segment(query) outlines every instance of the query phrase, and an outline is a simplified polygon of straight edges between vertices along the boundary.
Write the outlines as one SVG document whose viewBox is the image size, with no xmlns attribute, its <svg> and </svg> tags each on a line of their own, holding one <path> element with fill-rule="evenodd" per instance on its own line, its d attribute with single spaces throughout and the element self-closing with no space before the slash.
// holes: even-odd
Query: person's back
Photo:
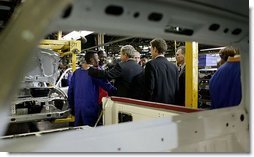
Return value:
<svg viewBox="0 0 254 157">
<path fill-rule="evenodd" d="M 99 90 L 98 92 L 99 87 L 98 84 L 95 84 L 93 79 L 90 75 L 89 77 L 87 70 L 85 70 L 81 68 L 78 68 L 73 74 L 71 83 L 74 88 L 73 93 L 74 91 L 74 97 L 75 104 L 74 109 L 75 107 L 75 112 L 79 113 L 80 116 L 86 115 L 87 116 L 92 116 L 97 115 L 98 111 L 99 111 L 98 100 L 98 96 Z M 79 118 L 77 115 L 76 118 Z"/>
<path fill-rule="evenodd" d="M 142 72 L 142 67 L 133 60 L 127 60 L 129 61 L 119 63 L 119 65 L 121 68 L 121 72 L 120 76 L 115 79 L 115 84 L 114 84 L 117 88 L 117 96 L 124 97 L 130 97 L 131 92 L 133 92 L 133 91 L 130 86 L 135 76 L 136 76 Z"/>
<path fill-rule="evenodd" d="M 176 100 L 176 94 L 178 87 L 178 71 L 176 66 L 168 61 L 165 57 L 159 57 L 153 60 L 152 60 L 146 64 L 146 69 L 144 70 L 148 70 L 152 69 L 153 72 L 154 86 L 151 96 L 150 101 L 159 102 L 163 103 L 174 104 Z"/>
<path fill-rule="evenodd" d="M 164 56 L 163 54 L 165 53 L 167 49 L 167 45 L 164 39 L 154 39 L 150 42 L 151 46 L 151 50 L 152 60 L 147 63 L 145 69 L 145 100 L 163 103 L 171 104 L 175 104 L 176 102 L 176 97 L 178 90 L 179 83 L 178 80 L 178 70 L 176 66 L 168 61 Z"/>
<path fill-rule="evenodd" d="M 108 81 L 101 79 L 97 79 L 92 77 L 88 75 L 88 71 L 81 67 L 74 72 L 71 78 L 71 82 L 68 91 L 68 97 L 69 107 L 71 111 L 75 116 L 75 126 L 85 125 L 94 126 L 98 118 L 99 114 L 99 109 L 100 109 L 98 104 L 99 92 L 99 87 L 101 87 L 107 91 L 109 92 L 113 92 L 116 90 Z M 91 63 L 94 65 L 98 65 L 98 56 L 94 51 L 90 51 L 85 54 L 86 61 Z"/>
<path fill-rule="evenodd" d="M 241 77 L 240 68 L 240 57 L 233 58 L 229 57 L 228 61 L 219 67 L 219 68 L 210 80 L 209 85 L 209 89 L 212 101 L 211 105 L 213 109 L 226 107 L 235 106 L 240 104 L 242 95 L 241 90 L 241 82 L 240 75 Z"/>
<path fill-rule="evenodd" d="M 144 70 L 143 69 L 141 73 L 140 73 L 134 77 L 133 77 L 132 81 L 130 85 L 129 97 L 135 99 L 144 100 L 145 98 L 145 80 L 144 76 L 145 76 Z"/>
</svg>

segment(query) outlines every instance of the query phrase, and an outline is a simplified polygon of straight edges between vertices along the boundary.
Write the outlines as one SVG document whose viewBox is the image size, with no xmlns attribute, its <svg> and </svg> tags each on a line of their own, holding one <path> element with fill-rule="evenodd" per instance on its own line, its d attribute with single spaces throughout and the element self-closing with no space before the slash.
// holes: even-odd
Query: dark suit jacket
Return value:
<svg viewBox="0 0 254 157">
<path fill-rule="evenodd" d="M 178 91 L 178 70 L 176 66 L 168 61 L 165 57 L 160 56 L 153 60 L 152 60 L 146 64 L 145 73 L 145 89 L 146 87 L 145 99 L 149 101 L 164 103 L 171 104 L 175 104 L 176 102 L 176 95 Z"/>
<path fill-rule="evenodd" d="M 177 97 L 177 104 L 182 105 L 180 106 L 185 106 L 185 65 L 181 71 L 180 70 L 179 77 L 179 91 Z"/>
<path fill-rule="evenodd" d="M 115 81 L 114 85 L 117 89 L 117 91 L 116 96 L 125 97 L 131 97 L 129 93 L 136 92 L 131 89 L 131 84 L 133 80 L 133 78 L 142 72 L 143 68 L 133 60 L 129 60 L 126 62 L 121 62 L 116 64 L 113 68 L 108 71 L 98 70 L 93 68 L 89 68 L 88 72 L 91 76 L 95 77 L 111 79 L 115 79 Z"/>
<path fill-rule="evenodd" d="M 130 93 L 129 97 L 135 99 L 144 100 L 145 86 L 144 77 L 145 73 L 144 75 L 144 69 L 142 72 L 134 77 L 131 84 L 130 85 L 131 92 L 130 90 L 129 95 Z"/>
</svg>

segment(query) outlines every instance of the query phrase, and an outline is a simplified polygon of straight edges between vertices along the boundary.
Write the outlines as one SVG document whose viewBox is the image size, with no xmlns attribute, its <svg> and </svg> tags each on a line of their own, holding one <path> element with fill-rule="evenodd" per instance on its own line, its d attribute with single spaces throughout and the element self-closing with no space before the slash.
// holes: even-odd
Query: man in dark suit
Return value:
<svg viewBox="0 0 254 157">
<path fill-rule="evenodd" d="M 176 65 L 175 66 L 172 62 L 171 64 L 164 56 L 164 52 L 165 53 L 167 49 L 167 45 L 164 39 L 153 39 L 150 43 L 151 47 L 151 50 L 152 60 L 147 63 L 145 69 L 145 100 L 156 102 L 171 104 L 175 104 L 176 102 L 176 96 L 178 89 L 178 71 Z"/>
<path fill-rule="evenodd" d="M 117 91 L 116 96 L 133 98 L 132 97 L 133 93 L 137 92 L 131 86 L 134 77 L 141 73 L 142 73 L 143 69 L 134 59 L 134 54 L 136 50 L 130 45 L 126 45 L 121 48 L 120 52 L 121 58 L 121 62 L 116 64 L 113 68 L 108 71 L 100 70 L 98 70 L 94 68 L 89 68 L 88 72 L 91 76 L 99 78 L 106 78 L 110 80 L 115 79 L 115 81 L 114 85 L 117 89 Z"/>
<path fill-rule="evenodd" d="M 177 68 L 178 66 L 179 76 L 179 91 L 177 97 L 177 104 L 184 106 L 185 106 L 185 48 L 184 46 L 180 46 L 177 50 L 176 54 Z"/>
</svg>

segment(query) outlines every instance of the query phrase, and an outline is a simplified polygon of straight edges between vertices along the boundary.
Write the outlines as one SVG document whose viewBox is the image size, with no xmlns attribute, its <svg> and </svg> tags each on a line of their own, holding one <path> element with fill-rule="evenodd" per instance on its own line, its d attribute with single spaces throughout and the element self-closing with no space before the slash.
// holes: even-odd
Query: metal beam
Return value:
<svg viewBox="0 0 254 157">
<path fill-rule="evenodd" d="M 134 37 L 125 37 L 117 40 L 102 44 L 88 48 L 82 50 L 80 51 L 84 51 L 92 49 L 99 47 L 101 47 L 112 44 L 122 41 L 127 40 L 132 38 Z"/>
<path fill-rule="evenodd" d="M 196 42 L 187 42 L 185 43 L 186 49 L 186 53 L 185 57 L 186 67 L 185 86 L 185 97 L 186 95 L 185 102 L 185 106 L 187 107 L 194 108 L 198 108 L 198 43 Z"/>
<path fill-rule="evenodd" d="M 62 39 L 62 31 L 58 31 L 58 34 L 57 39 L 60 40 Z"/>
<path fill-rule="evenodd" d="M 97 45 L 101 45 L 104 44 L 104 34 L 103 33 L 99 33 L 97 36 Z M 104 46 L 101 46 L 98 48 L 103 49 L 104 49 Z"/>
<path fill-rule="evenodd" d="M 72 52 L 72 71 L 74 72 L 76 69 L 77 56 L 78 55 L 76 54 L 81 52 L 81 41 L 70 41 L 70 52 Z"/>
</svg>

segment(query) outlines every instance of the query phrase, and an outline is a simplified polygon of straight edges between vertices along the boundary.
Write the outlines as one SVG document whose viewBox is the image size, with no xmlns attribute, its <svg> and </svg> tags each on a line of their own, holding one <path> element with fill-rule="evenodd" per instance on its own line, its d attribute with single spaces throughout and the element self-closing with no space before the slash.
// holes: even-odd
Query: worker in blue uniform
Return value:
<svg viewBox="0 0 254 157">
<path fill-rule="evenodd" d="M 211 99 L 211 107 L 212 109 L 221 108 L 239 105 L 241 101 L 242 96 L 241 85 L 240 60 L 240 56 L 237 55 L 233 57 L 228 56 L 225 63 L 219 67 L 215 74 L 214 74 L 210 80 L 209 84 L 209 88 Z M 236 51 L 232 48 L 225 48 L 223 51 L 225 52 Z"/>
<path fill-rule="evenodd" d="M 85 69 L 81 67 L 74 72 L 71 81 L 68 91 L 68 98 L 69 106 L 72 112 L 72 114 L 75 114 L 75 120 L 74 125 L 76 126 L 80 126 L 85 125 L 94 126 L 99 116 L 99 107 L 98 103 L 99 91 L 99 87 L 101 87 L 102 88 L 110 93 L 112 93 L 116 92 L 116 88 L 111 85 L 106 79 L 102 79 L 94 78 L 88 75 L 88 71 Z M 98 56 L 96 51 L 88 51 L 85 56 L 85 61 L 95 67 L 97 67 L 99 61 Z"/>
</svg>

